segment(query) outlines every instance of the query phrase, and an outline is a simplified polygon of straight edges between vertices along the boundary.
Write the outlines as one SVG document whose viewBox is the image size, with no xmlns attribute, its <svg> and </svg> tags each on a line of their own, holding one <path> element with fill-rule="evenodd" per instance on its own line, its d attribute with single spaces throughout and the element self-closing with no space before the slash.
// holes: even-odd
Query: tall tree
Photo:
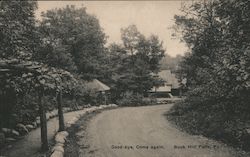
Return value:
<svg viewBox="0 0 250 157">
<path fill-rule="evenodd" d="M 1 35 L 0 42 L 0 58 L 9 58 L 11 57 L 25 59 L 30 59 L 36 48 L 38 43 L 38 37 L 36 31 L 35 24 L 34 11 L 37 7 L 37 3 L 34 1 L 0 1 L 0 37 Z"/>
<path fill-rule="evenodd" d="M 85 7 L 79 8 L 75 8 L 75 6 L 68 6 L 64 8 L 48 10 L 47 12 L 42 14 L 42 19 L 40 29 L 42 34 L 44 34 L 43 40 L 50 46 L 49 50 L 44 52 L 43 56 L 48 56 L 47 60 L 51 60 L 49 64 L 54 64 L 54 66 L 59 66 L 58 62 L 62 62 L 61 66 L 65 66 L 66 69 L 75 71 L 79 73 L 82 73 L 85 78 L 92 78 L 97 76 L 98 70 L 98 59 L 104 51 L 104 45 L 106 41 L 106 37 L 101 27 L 100 27 L 98 19 L 94 16 L 87 13 Z"/>
<path fill-rule="evenodd" d="M 242 0 L 215 0 L 209 1 L 195 2 L 191 5 L 183 9 L 184 15 L 175 16 L 176 27 L 180 32 L 183 41 L 189 45 L 191 52 L 186 55 L 183 60 L 181 71 L 187 78 L 187 84 L 190 90 L 188 97 L 185 101 L 183 106 L 178 106 L 179 112 L 181 116 L 187 118 L 182 122 L 187 124 L 182 125 L 195 130 L 194 128 L 200 128 L 199 132 L 212 137 L 221 138 L 230 143 L 237 144 L 246 142 L 249 149 L 249 142 L 245 141 L 244 135 L 237 132 L 244 130 L 246 122 L 250 119 L 249 114 L 250 109 L 249 104 L 250 100 L 249 96 L 250 92 L 250 47 L 249 43 L 250 39 L 249 29 L 250 19 L 250 2 Z M 229 141 L 224 137 L 219 136 L 224 133 L 230 135 L 230 139 L 234 139 L 236 142 Z M 230 125 L 225 124 L 225 120 L 235 125 Z M 181 113 L 181 110 L 186 111 Z M 239 127 L 244 129 L 240 130 Z"/>
<path fill-rule="evenodd" d="M 163 56 L 165 51 L 162 47 L 162 42 L 160 42 L 157 36 L 153 35 L 147 38 L 139 32 L 135 25 L 131 25 L 126 28 L 121 29 L 121 36 L 123 43 L 122 45 L 112 44 L 109 48 L 109 61 L 112 66 L 113 72 L 112 81 L 115 82 L 114 85 L 115 93 L 121 96 L 127 92 L 132 92 L 135 94 L 142 94 L 140 95 L 146 94 L 148 90 L 150 90 L 157 81 L 154 80 L 158 79 L 151 74 L 153 73 L 157 73 L 159 69 L 159 62 Z"/>
<path fill-rule="evenodd" d="M 214 96 L 222 96 L 226 92 L 232 96 L 237 96 L 236 91 L 241 90 L 248 90 L 249 74 L 249 69 L 245 67 L 249 64 L 249 47 L 248 43 L 249 39 L 248 35 L 247 26 L 249 23 L 249 18 L 245 18 L 249 12 L 243 6 L 249 6 L 249 3 L 241 1 L 239 2 L 234 1 L 226 2 L 218 0 L 219 1 L 194 3 L 186 16 L 175 16 L 177 26 L 182 29 L 182 36 L 184 40 L 191 48 L 192 52 L 185 57 L 182 67 L 188 78 L 190 85 L 194 87 L 201 86 L 212 83 L 217 86 L 210 86 L 221 90 L 222 93 L 211 94 Z M 228 15 L 228 10 L 235 10 Z"/>
<path fill-rule="evenodd" d="M 122 28 L 121 31 L 121 38 L 123 42 L 123 44 L 127 51 L 132 55 L 134 55 L 137 51 L 137 47 L 140 41 L 144 39 L 145 38 L 138 30 L 136 26 L 137 25 L 131 25 L 126 28 Z"/>
</svg>

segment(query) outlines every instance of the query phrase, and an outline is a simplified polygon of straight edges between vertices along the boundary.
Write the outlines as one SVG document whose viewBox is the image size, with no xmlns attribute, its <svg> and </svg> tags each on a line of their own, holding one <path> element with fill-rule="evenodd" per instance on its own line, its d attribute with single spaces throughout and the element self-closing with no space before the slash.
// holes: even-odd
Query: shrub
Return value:
<svg viewBox="0 0 250 157">
<path fill-rule="evenodd" d="M 223 142 L 233 146 L 242 148 L 249 151 L 249 144 L 250 135 L 247 129 L 249 129 L 248 123 L 245 119 L 243 112 L 241 111 L 242 115 L 239 115 L 234 112 L 228 110 L 226 106 L 232 106 L 232 104 L 223 102 L 216 102 L 213 104 L 209 101 L 204 101 L 204 100 L 193 97 L 185 101 L 177 103 L 173 106 L 167 114 L 168 120 L 175 124 L 181 129 L 191 134 L 198 135 L 203 135 Z"/>
<path fill-rule="evenodd" d="M 126 92 L 122 98 L 118 100 L 117 99 L 117 104 L 123 106 L 133 106 L 150 105 L 155 104 L 157 103 L 155 98 L 147 97 L 147 98 L 142 95 L 137 93 L 138 94 L 136 94 L 132 92 Z"/>
</svg>

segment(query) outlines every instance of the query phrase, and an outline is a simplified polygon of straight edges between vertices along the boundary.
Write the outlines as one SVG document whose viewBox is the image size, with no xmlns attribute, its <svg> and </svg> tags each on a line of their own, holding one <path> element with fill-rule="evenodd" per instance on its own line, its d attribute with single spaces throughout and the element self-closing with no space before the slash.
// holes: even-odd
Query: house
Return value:
<svg viewBox="0 0 250 157">
<path fill-rule="evenodd" d="M 90 92 L 94 93 L 97 97 L 98 100 L 95 100 L 100 102 L 98 103 L 102 103 L 107 104 L 108 98 L 108 93 L 109 95 L 108 91 L 110 90 L 110 87 L 109 87 L 100 81 L 96 79 L 93 79 L 93 80 L 86 82 L 85 85 L 87 88 L 88 90 L 89 88 Z"/>
<path fill-rule="evenodd" d="M 90 81 L 85 84 L 87 88 L 95 92 L 100 92 L 105 93 L 105 92 L 110 90 L 110 87 L 109 87 L 100 81 L 96 79 L 92 79 L 94 80 Z"/>
<path fill-rule="evenodd" d="M 164 82 L 165 80 L 164 85 L 157 87 L 153 87 L 150 92 L 158 97 L 167 97 L 180 96 L 181 94 L 181 84 L 177 78 L 175 74 L 171 73 L 171 71 L 169 70 L 163 70 L 158 73 L 159 78 L 161 78 Z"/>
</svg>

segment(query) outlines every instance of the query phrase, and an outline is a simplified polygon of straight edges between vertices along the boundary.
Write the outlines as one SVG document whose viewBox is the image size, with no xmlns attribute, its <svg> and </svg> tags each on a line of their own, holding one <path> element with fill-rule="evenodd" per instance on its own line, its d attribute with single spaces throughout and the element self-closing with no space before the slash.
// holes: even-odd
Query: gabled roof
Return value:
<svg viewBox="0 0 250 157">
<path fill-rule="evenodd" d="M 92 90 L 97 91 L 97 92 L 110 90 L 110 87 L 109 87 L 103 83 L 96 79 L 93 79 L 93 80 L 86 83 L 87 88 L 91 89 Z"/>
</svg>

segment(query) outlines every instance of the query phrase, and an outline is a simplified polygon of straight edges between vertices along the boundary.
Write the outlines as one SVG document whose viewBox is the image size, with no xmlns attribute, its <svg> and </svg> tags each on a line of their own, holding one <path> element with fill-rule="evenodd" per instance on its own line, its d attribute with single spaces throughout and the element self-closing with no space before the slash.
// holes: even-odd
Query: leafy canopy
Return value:
<svg viewBox="0 0 250 157">
<path fill-rule="evenodd" d="M 162 47 L 162 43 L 155 34 L 147 38 L 136 29 L 138 28 L 134 25 L 131 25 L 126 28 L 121 29 L 121 37 L 123 42 L 121 45 L 115 44 L 111 44 L 108 49 L 107 55 L 107 59 L 109 62 L 108 71 L 111 75 L 110 80 L 106 80 L 113 87 L 114 93 L 118 98 L 123 96 L 127 92 L 132 92 L 135 94 L 146 94 L 148 90 L 149 90 L 157 83 L 158 78 L 151 74 L 158 72 L 160 67 L 159 62 L 164 55 L 165 50 Z"/>
<path fill-rule="evenodd" d="M 98 20 L 95 16 L 91 15 L 86 12 L 86 8 L 77 8 L 74 6 L 69 6 L 62 8 L 49 10 L 42 14 L 42 20 L 40 24 L 40 31 L 45 47 L 44 51 L 38 53 L 38 57 L 54 67 L 58 66 L 61 68 L 76 72 L 83 75 L 86 78 L 94 78 L 98 71 L 99 64 L 98 59 L 103 54 L 104 50 L 104 45 L 106 41 L 106 37 L 100 25 Z"/>
</svg>

